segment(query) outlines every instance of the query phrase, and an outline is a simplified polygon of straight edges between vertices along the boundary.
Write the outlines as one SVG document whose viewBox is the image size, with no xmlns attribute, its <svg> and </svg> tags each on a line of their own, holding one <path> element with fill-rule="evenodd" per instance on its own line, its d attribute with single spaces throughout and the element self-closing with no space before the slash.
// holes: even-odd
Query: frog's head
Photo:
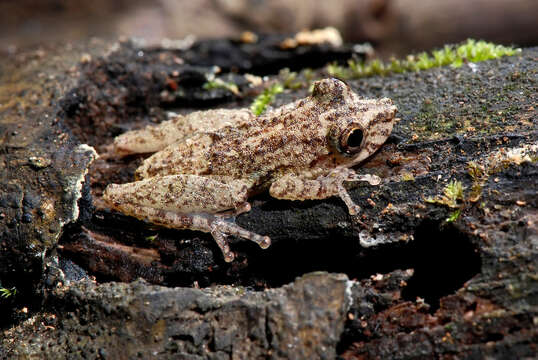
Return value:
<svg viewBox="0 0 538 360">
<path fill-rule="evenodd" d="M 348 167 L 356 165 L 377 151 L 386 140 L 392 131 L 396 109 L 391 100 L 387 98 L 379 99 L 361 99 L 348 85 L 337 79 L 325 79 L 314 83 L 313 98 L 326 105 L 326 111 L 325 119 L 327 119 L 329 141 L 336 151 L 346 158 L 342 165 Z"/>
</svg>

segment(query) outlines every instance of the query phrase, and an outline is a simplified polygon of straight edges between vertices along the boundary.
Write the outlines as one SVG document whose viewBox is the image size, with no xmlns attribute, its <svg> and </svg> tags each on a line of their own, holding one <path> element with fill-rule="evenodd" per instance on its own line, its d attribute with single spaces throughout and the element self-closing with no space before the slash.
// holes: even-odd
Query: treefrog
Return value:
<svg viewBox="0 0 538 360">
<path fill-rule="evenodd" d="M 362 99 L 345 83 L 332 77 L 315 82 L 310 96 L 256 116 L 249 109 L 199 111 L 139 130 L 126 132 L 115 139 L 114 148 L 120 154 L 154 152 L 136 171 L 136 181 L 124 184 L 109 184 L 102 197 L 110 207 L 131 216 L 170 228 L 198 230 L 211 233 L 228 263 L 235 258 L 227 243 L 227 236 L 232 235 L 253 241 L 263 248 L 270 247 L 271 239 L 239 227 L 229 218 L 250 210 L 249 197 L 266 190 L 274 198 L 295 200 L 318 199 L 339 196 L 347 206 L 350 215 L 357 214 L 360 209 L 352 200 L 343 185 L 344 181 L 366 181 L 375 186 L 381 181 L 376 175 L 357 175 L 351 168 L 372 155 L 386 140 L 392 130 L 397 109 L 390 99 Z"/>
</svg>

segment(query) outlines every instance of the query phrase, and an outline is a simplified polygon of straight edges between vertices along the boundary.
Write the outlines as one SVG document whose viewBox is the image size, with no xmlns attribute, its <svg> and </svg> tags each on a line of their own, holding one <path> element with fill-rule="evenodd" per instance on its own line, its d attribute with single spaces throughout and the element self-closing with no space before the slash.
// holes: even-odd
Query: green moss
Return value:
<svg viewBox="0 0 538 360">
<path fill-rule="evenodd" d="M 279 71 L 279 78 L 281 79 L 283 87 L 287 89 L 295 90 L 303 87 L 306 86 L 305 82 L 301 81 L 298 77 L 298 73 L 296 72 L 292 72 L 289 68 L 285 68 Z"/>
<path fill-rule="evenodd" d="M 262 94 L 258 95 L 254 100 L 250 107 L 251 111 L 257 116 L 261 115 L 266 109 L 268 105 L 274 101 L 275 95 L 284 91 L 284 86 L 280 83 L 275 83 L 270 87 L 264 90 Z"/>
<path fill-rule="evenodd" d="M 350 69 L 340 65 L 334 62 L 335 63 L 329 63 L 326 68 L 327 73 L 332 76 L 341 79 L 347 79 L 351 78 L 351 74 Z"/>
<path fill-rule="evenodd" d="M 449 215 L 449 216 L 446 220 L 446 222 L 454 222 L 458 219 L 461 214 L 461 209 L 457 209 Z"/>
<path fill-rule="evenodd" d="M 421 131 L 426 131 L 431 132 L 439 130 L 442 122 L 437 111 L 439 105 L 431 99 L 426 98 L 422 103 L 419 113 L 417 115 L 417 124 L 423 124 Z"/>
<path fill-rule="evenodd" d="M 430 197 L 424 200 L 429 203 L 443 205 L 457 209 L 452 212 L 449 215 L 445 220 L 447 223 L 454 222 L 460 217 L 464 204 L 459 204 L 464 202 L 464 188 L 462 182 L 454 180 L 448 183 L 443 191 L 443 195 L 435 198 Z"/>
<path fill-rule="evenodd" d="M 480 199 L 482 192 L 483 187 L 488 178 L 488 175 L 484 166 L 477 163 L 473 161 L 469 161 L 467 165 L 468 165 L 468 172 L 471 177 L 473 181 L 470 192 L 469 197 L 471 202 L 476 202 Z"/>
<path fill-rule="evenodd" d="M 404 172 L 402 175 L 402 181 L 414 181 L 415 179 L 413 174 L 409 172 Z"/>
<path fill-rule="evenodd" d="M 310 68 L 302 69 L 299 73 L 290 71 L 290 68 L 285 68 L 279 71 L 278 78 L 285 89 L 295 90 L 303 88 L 313 88 L 313 81 L 319 80 L 319 74 Z"/>
<path fill-rule="evenodd" d="M 204 89 L 208 90 L 222 88 L 220 89 L 225 89 L 231 92 L 236 95 L 240 95 L 240 92 L 236 84 L 235 84 L 231 82 L 226 82 L 220 79 L 214 79 L 206 82 L 203 86 Z"/>
<path fill-rule="evenodd" d="M 315 71 L 310 68 L 306 68 L 301 71 L 301 73 L 302 75 L 308 83 L 313 83 L 317 75 Z"/>
<path fill-rule="evenodd" d="M 151 235 L 146 237 L 145 240 L 151 243 L 155 241 L 156 240 L 158 235 L 156 233 L 155 235 Z"/>
<path fill-rule="evenodd" d="M 384 63 L 378 59 L 366 61 L 349 60 L 347 67 L 338 65 L 334 63 L 327 66 L 327 71 L 329 75 L 342 79 L 346 79 L 366 77 L 376 75 L 386 75 L 392 73 L 399 73 L 424 70 L 435 67 L 446 66 L 459 67 L 468 62 L 478 62 L 498 58 L 504 56 L 510 56 L 520 52 L 522 50 L 495 44 L 488 42 L 469 39 L 461 45 L 446 45 L 443 49 L 431 51 L 431 54 L 424 52 L 414 55 L 407 56 L 405 60 L 392 59 L 388 62 Z"/>
<path fill-rule="evenodd" d="M 454 180 L 446 185 L 441 197 L 434 198 L 430 197 L 425 200 L 426 202 L 431 203 L 445 205 L 452 208 L 459 208 L 458 201 L 464 201 L 464 196 L 463 192 L 464 188 L 462 182 Z"/>
<path fill-rule="evenodd" d="M 16 295 L 17 291 L 15 287 L 13 287 L 10 289 L 2 287 L 0 287 L 0 297 L 5 298 L 7 298 Z"/>
<path fill-rule="evenodd" d="M 449 200 L 451 204 L 456 204 L 457 200 L 463 200 L 463 187 L 462 182 L 453 180 L 446 187 L 444 191 L 445 197 Z"/>
</svg>

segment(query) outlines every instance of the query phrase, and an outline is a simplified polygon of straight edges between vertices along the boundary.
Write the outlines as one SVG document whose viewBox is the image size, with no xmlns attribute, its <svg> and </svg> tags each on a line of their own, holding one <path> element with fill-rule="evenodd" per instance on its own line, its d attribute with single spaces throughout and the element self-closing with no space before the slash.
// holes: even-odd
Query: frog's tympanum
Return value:
<svg viewBox="0 0 538 360">
<path fill-rule="evenodd" d="M 350 214 L 357 214 L 359 208 L 352 200 L 343 185 L 344 181 L 366 181 L 373 185 L 380 184 L 380 179 L 373 175 L 357 175 L 351 168 L 373 154 L 386 140 L 392 130 L 396 108 L 389 99 L 362 99 L 346 84 L 336 79 L 326 79 L 315 82 L 312 95 L 268 112 L 258 117 L 246 109 L 234 110 L 215 110 L 196 112 L 167 121 L 155 126 L 128 132 L 116 138 L 114 148 L 120 154 L 154 152 L 136 171 L 137 181 L 120 185 L 112 184 L 107 187 L 103 197 L 111 207 L 125 214 L 170 228 L 199 230 L 211 233 L 222 251 L 226 262 L 234 259 L 225 237 L 232 235 L 251 240 L 266 248 L 270 245 L 270 238 L 246 230 L 227 219 L 250 209 L 249 196 L 268 189 L 271 196 L 280 199 L 300 200 L 325 198 L 338 195 L 346 204 Z"/>
</svg>

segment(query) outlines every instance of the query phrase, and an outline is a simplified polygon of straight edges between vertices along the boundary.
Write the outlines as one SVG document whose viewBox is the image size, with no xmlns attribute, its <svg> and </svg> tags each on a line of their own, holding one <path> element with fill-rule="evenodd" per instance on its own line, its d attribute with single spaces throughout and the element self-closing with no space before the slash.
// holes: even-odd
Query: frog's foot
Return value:
<svg viewBox="0 0 538 360">
<path fill-rule="evenodd" d="M 355 215 L 359 214 L 361 209 L 358 205 L 354 203 L 350 196 L 348 192 L 345 188 L 343 184 L 346 181 L 365 181 L 372 185 L 378 185 L 381 183 L 381 179 L 378 176 L 370 174 L 361 175 L 357 174 L 351 169 L 339 169 L 332 174 L 338 178 L 337 185 L 337 189 L 339 197 L 343 200 L 347 207 L 350 215 Z"/>
<path fill-rule="evenodd" d="M 235 255 L 230 250 L 228 245 L 227 236 L 231 235 L 250 240 L 258 244 L 261 248 L 266 249 L 271 245 L 271 239 L 267 236 L 262 236 L 242 228 L 234 223 L 226 221 L 224 219 L 216 217 L 210 224 L 210 231 L 217 244 L 223 253 L 224 259 L 227 263 L 233 261 Z"/>
</svg>

